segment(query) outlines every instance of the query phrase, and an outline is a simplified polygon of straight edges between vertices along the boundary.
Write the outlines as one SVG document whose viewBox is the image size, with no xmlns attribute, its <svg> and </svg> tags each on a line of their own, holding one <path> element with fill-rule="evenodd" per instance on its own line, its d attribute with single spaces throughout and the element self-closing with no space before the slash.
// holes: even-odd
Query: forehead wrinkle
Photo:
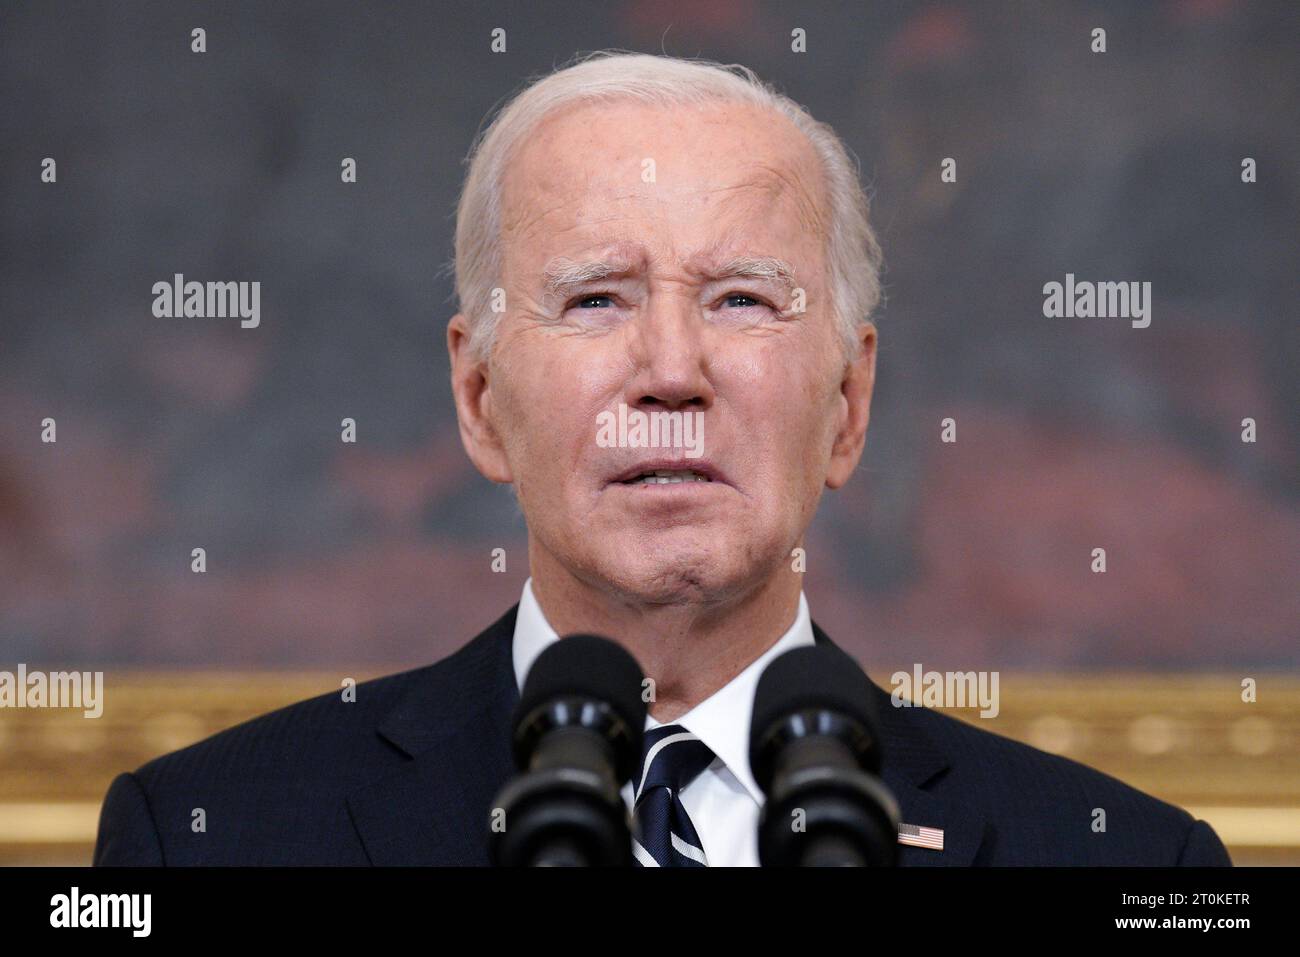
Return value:
<svg viewBox="0 0 1300 957">
<path fill-rule="evenodd" d="M 784 168 L 780 166 L 772 166 L 762 163 L 755 163 L 756 167 L 763 172 L 768 180 L 764 185 L 777 196 L 789 193 L 795 204 L 796 211 L 803 226 L 820 234 L 824 234 L 826 227 L 826 220 L 823 215 L 822 204 L 816 201 L 797 168 Z"/>
<path fill-rule="evenodd" d="M 525 234 L 548 216 L 573 204 L 575 199 L 567 198 L 557 204 L 534 212 L 529 209 L 530 202 L 507 202 L 502 224 L 502 236 L 507 237 Z"/>
<path fill-rule="evenodd" d="M 824 243 L 828 236 L 829 222 L 820 204 L 816 202 L 797 171 L 793 173 L 782 166 L 774 166 L 763 163 L 754 163 L 749 167 L 758 174 L 745 181 L 726 185 L 708 187 L 699 191 L 705 194 L 722 194 L 724 199 L 754 191 L 769 195 L 774 205 L 783 196 L 790 196 L 800 227 Z M 737 227 L 730 231 L 729 235 L 738 231 Z"/>
</svg>

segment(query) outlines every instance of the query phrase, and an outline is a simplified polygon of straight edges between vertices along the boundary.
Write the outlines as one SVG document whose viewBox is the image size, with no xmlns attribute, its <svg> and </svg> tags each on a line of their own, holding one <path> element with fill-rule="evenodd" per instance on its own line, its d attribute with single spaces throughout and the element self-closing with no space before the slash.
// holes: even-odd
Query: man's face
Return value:
<svg viewBox="0 0 1300 957">
<path fill-rule="evenodd" d="M 666 603 L 739 597 L 791 559 L 825 486 L 844 482 L 861 452 L 861 438 L 843 434 L 866 426 L 862 391 L 845 396 L 843 355 L 832 317 L 825 257 L 826 205 L 815 153 L 790 122 L 774 112 L 738 105 L 663 108 L 632 103 L 569 106 L 538 126 L 509 165 L 502 195 L 505 304 L 479 404 L 498 449 L 471 448 L 471 455 L 489 478 L 513 482 L 532 536 L 531 543 L 587 584 L 639 602 Z M 702 456 L 682 447 L 607 447 L 597 438 L 601 412 L 617 414 L 621 403 L 632 413 L 683 412 L 703 422 Z M 712 480 L 634 484 L 624 479 L 647 470 L 689 470 Z M 788 265 L 790 281 L 743 274 L 757 260 Z M 574 281 L 582 265 L 605 263 L 607 275 Z M 874 330 L 862 341 L 874 377 Z"/>
</svg>

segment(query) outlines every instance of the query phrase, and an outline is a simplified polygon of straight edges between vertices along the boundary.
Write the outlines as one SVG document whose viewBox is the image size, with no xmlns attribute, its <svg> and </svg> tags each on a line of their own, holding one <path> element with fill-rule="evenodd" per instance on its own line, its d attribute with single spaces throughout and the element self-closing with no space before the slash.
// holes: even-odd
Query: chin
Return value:
<svg viewBox="0 0 1300 957">
<path fill-rule="evenodd" d="M 605 572 L 601 575 L 627 597 L 640 602 L 655 604 L 675 604 L 701 602 L 722 598 L 738 588 L 745 577 L 743 570 L 731 567 L 738 553 L 729 554 L 715 543 L 712 547 L 688 550 L 666 548 L 632 549 L 621 554 L 617 563 L 604 562 Z M 638 556 L 634 562 L 626 560 L 629 554 Z"/>
</svg>

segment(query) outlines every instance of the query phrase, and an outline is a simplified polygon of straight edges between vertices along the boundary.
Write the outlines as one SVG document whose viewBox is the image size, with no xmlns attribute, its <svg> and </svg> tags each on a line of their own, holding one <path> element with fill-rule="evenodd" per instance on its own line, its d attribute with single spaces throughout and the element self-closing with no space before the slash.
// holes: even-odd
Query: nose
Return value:
<svg viewBox="0 0 1300 957">
<path fill-rule="evenodd" d="M 688 292 L 656 290 L 644 311 L 632 322 L 629 355 L 632 372 L 625 387 L 624 402 L 631 408 L 655 408 L 668 411 L 695 409 L 702 411 L 713 405 L 714 393 L 710 375 L 710 360 L 705 339 L 705 325 L 698 301 Z"/>
</svg>

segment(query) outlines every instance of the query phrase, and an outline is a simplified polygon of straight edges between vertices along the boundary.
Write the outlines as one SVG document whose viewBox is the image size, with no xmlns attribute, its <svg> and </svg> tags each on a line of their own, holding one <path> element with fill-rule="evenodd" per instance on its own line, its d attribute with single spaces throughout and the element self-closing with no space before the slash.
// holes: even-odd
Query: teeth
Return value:
<svg viewBox="0 0 1300 957">
<path fill-rule="evenodd" d="M 711 482 L 709 478 L 699 473 L 687 470 L 674 471 L 670 470 L 657 470 L 643 475 L 624 483 L 633 485 L 672 484 L 687 482 Z"/>
</svg>

